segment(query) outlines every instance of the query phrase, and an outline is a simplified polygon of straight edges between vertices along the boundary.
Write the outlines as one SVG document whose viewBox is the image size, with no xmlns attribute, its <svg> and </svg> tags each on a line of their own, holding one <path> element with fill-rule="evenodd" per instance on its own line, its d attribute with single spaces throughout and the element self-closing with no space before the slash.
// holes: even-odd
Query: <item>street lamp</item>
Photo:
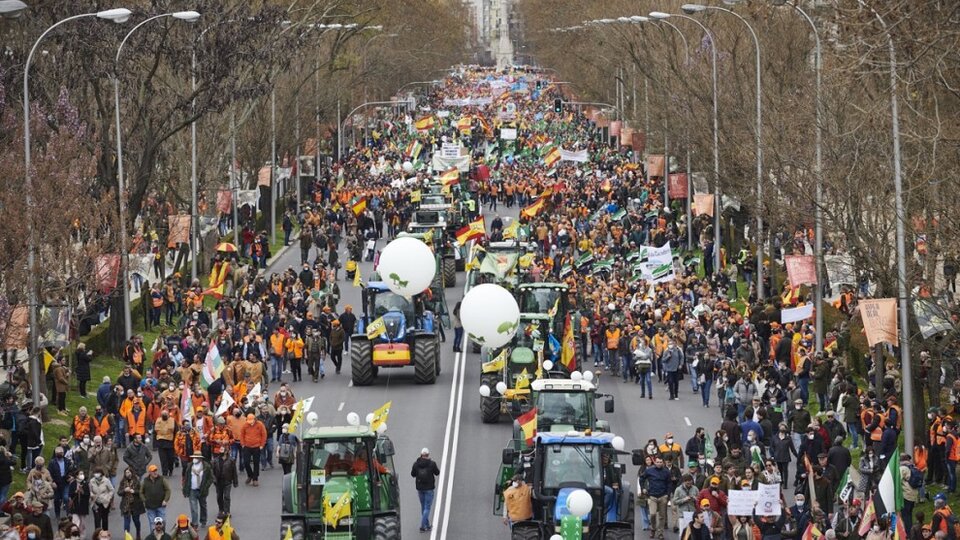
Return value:
<svg viewBox="0 0 960 540">
<path fill-rule="evenodd" d="M 713 130 L 714 164 L 715 183 L 714 188 L 715 207 L 714 212 L 714 268 L 717 274 L 720 270 L 720 229 L 721 195 L 719 186 L 720 180 L 719 160 L 718 125 L 718 101 L 717 78 L 717 62 L 716 41 L 711 31 L 697 19 L 683 14 L 672 14 L 661 12 L 651 12 L 650 17 L 657 19 L 665 19 L 673 16 L 691 21 L 702 29 L 710 41 L 711 48 L 712 78 Z"/>
<path fill-rule="evenodd" d="M 762 193 L 762 122 L 761 68 L 760 46 L 756 31 L 745 18 L 733 11 L 722 7 L 693 4 L 684 4 L 681 8 L 687 15 L 698 14 L 708 10 L 719 11 L 733 15 L 745 25 L 750 33 L 755 47 L 755 54 L 756 110 L 755 142 L 756 146 L 756 192 L 757 204 L 756 213 L 757 231 L 756 235 L 757 267 L 756 271 L 757 299 L 764 300 L 763 277 L 763 250 L 762 241 L 763 221 L 761 209 Z M 734 5 L 741 2 L 741 0 L 723 0 L 725 4 Z M 721 246 L 717 245 L 714 249 L 719 250 Z"/>
<path fill-rule="evenodd" d="M 37 318 L 36 314 L 37 302 L 36 279 L 35 271 L 36 245 L 34 236 L 33 211 L 33 185 L 31 171 L 30 111 L 29 88 L 29 72 L 32 59 L 41 41 L 56 28 L 67 22 L 82 18 L 94 17 L 119 23 L 126 22 L 132 12 L 124 7 L 101 11 L 75 15 L 61 20 L 46 29 L 35 41 L 29 53 L 24 68 L 23 85 L 25 184 L 24 183 L 28 236 L 27 279 L 27 297 L 29 317 L 28 351 L 31 375 L 32 399 L 35 406 L 40 405 L 40 364 L 37 354 Z M 24 8 L 9 2 L 7 13 L 19 13 Z"/>
<path fill-rule="evenodd" d="M 823 130 L 821 80 L 822 70 L 822 51 L 820 35 L 812 18 L 798 4 L 784 0 L 772 0 L 773 4 L 777 6 L 788 5 L 802 15 L 812 30 L 815 41 L 815 114 L 816 121 L 815 134 L 815 245 L 817 284 L 815 290 L 815 311 L 816 351 L 821 353 L 823 349 L 823 281 L 822 277 L 823 259 L 823 221 L 822 208 L 823 204 L 822 193 L 823 186 L 822 169 L 822 136 Z"/>
<path fill-rule="evenodd" d="M 162 18 L 169 17 L 189 22 L 195 21 L 200 15 L 195 11 L 182 11 L 152 16 L 139 23 L 130 30 L 121 41 L 116 53 L 113 80 L 115 104 L 116 141 L 117 149 L 117 169 L 121 251 L 120 266 L 123 299 L 124 339 L 129 340 L 132 333 L 132 320 L 128 282 L 129 278 L 129 255 L 127 246 L 126 213 L 125 187 L 123 163 L 121 118 L 120 113 L 120 90 L 119 77 L 120 59 L 124 46 L 133 33 L 149 22 Z"/>
<path fill-rule="evenodd" d="M 25 3 L 20 0 L 0 0 L 0 17 L 6 18 L 10 18 L 10 19 L 19 17 L 28 7 Z"/>
</svg>

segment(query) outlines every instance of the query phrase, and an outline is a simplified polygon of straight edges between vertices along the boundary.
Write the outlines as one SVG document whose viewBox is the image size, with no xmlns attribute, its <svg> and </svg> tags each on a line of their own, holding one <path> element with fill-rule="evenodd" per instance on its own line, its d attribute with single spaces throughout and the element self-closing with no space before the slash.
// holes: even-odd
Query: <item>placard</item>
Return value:
<svg viewBox="0 0 960 540">
<path fill-rule="evenodd" d="M 732 516 L 752 516 L 758 501 L 760 491 L 744 490 L 730 490 L 728 493 L 728 514 Z"/>
<path fill-rule="evenodd" d="M 784 260 L 790 284 L 795 287 L 804 284 L 810 285 L 817 283 L 816 266 L 815 257 L 812 255 L 786 255 Z"/>
<path fill-rule="evenodd" d="M 867 299 L 861 300 L 859 307 L 868 343 L 871 348 L 876 344 L 882 342 L 897 346 L 898 342 L 897 299 L 891 298 L 889 299 Z"/>
<path fill-rule="evenodd" d="M 460 148 L 459 144 L 449 143 L 443 143 L 441 147 L 441 157 L 445 159 L 454 159 L 460 157 Z"/>
<path fill-rule="evenodd" d="M 756 516 L 780 516 L 781 512 L 780 497 L 780 484 L 759 484 L 757 492 L 757 503 L 755 509 Z"/>
<path fill-rule="evenodd" d="M 503 140 L 516 140 L 518 133 L 516 128 L 501 128 L 500 133 L 500 138 Z"/>
<path fill-rule="evenodd" d="M 814 304 L 810 303 L 805 305 L 794 308 L 784 309 L 781 310 L 781 324 L 785 324 L 800 321 L 811 318 L 813 316 Z"/>
</svg>

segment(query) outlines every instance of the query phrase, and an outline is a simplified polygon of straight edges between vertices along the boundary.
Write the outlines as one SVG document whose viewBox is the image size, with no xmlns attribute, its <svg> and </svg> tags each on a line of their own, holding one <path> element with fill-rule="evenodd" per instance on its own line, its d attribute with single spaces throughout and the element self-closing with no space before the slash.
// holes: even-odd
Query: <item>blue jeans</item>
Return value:
<svg viewBox="0 0 960 540">
<path fill-rule="evenodd" d="M 7 501 L 9 489 L 11 484 L 7 484 L 0 487 L 0 507 Z"/>
<path fill-rule="evenodd" d="M 276 381 L 280 381 L 282 376 L 283 366 L 283 359 L 279 356 L 271 355 L 271 382 Z"/>
<path fill-rule="evenodd" d="M 630 354 L 622 354 L 620 359 L 623 382 L 627 382 L 630 378 L 631 356 Z"/>
<path fill-rule="evenodd" d="M 230 448 L 230 452 L 231 458 L 235 461 L 239 461 L 240 451 L 240 443 L 236 441 L 231 443 Z"/>
<path fill-rule="evenodd" d="M 692 363 L 688 363 L 688 369 L 691 380 L 691 387 L 693 392 L 697 392 L 699 389 L 698 381 L 698 377 L 696 373 L 696 369 L 694 368 Z"/>
<path fill-rule="evenodd" d="M 639 506 L 638 508 L 641 522 L 641 526 L 643 530 L 650 530 L 650 520 L 649 511 L 646 506 Z"/>
<path fill-rule="evenodd" d="M 455 350 L 459 350 L 462 348 L 462 344 L 464 332 L 463 327 L 454 328 L 454 340 L 453 347 Z"/>
<path fill-rule="evenodd" d="M 798 381 L 801 393 L 800 397 L 803 401 L 804 405 L 808 404 L 809 398 L 809 385 L 810 381 L 809 377 L 802 377 L 797 379 Z"/>
<path fill-rule="evenodd" d="M 140 536 L 141 529 L 141 525 L 140 516 L 143 514 L 138 514 L 134 515 L 130 514 L 123 514 L 123 527 L 125 532 L 129 532 L 132 523 L 135 527 L 136 531 L 136 537 Z"/>
<path fill-rule="evenodd" d="M 155 509 L 146 509 L 147 521 L 148 526 L 152 526 L 156 517 L 163 518 L 166 523 L 166 506 L 161 506 Z"/>
<path fill-rule="evenodd" d="M 276 439 L 273 437 L 268 437 L 266 443 L 264 447 L 261 451 L 261 468 L 268 466 L 273 469 L 273 462 L 272 460 L 276 445 Z"/>
<path fill-rule="evenodd" d="M 704 383 L 700 385 L 700 390 L 702 399 L 702 403 L 705 407 L 709 406 L 710 398 L 711 394 L 710 393 L 712 385 L 712 379 L 706 378 Z"/>
<path fill-rule="evenodd" d="M 593 343 L 592 346 L 592 354 L 595 367 L 603 360 L 603 349 L 599 343 Z"/>
<path fill-rule="evenodd" d="M 947 484 L 949 493 L 953 493 L 956 491 L 957 479 L 957 470 L 956 472 L 957 462 L 950 460 L 945 460 L 947 476 Z"/>
<path fill-rule="evenodd" d="M 201 496 L 200 490 L 190 490 L 189 502 L 191 521 L 193 524 L 199 527 L 206 527 L 207 521 L 207 502 L 206 497 Z"/>
<path fill-rule="evenodd" d="M 641 387 L 641 397 L 646 397 L 648 396 L 652 397 L 652 372 L 648 370 L 638 374 L 637 380 Z"/>
<path fill-rule="evenodd" d="M 852 445 L 855 449 L 859 447 L 859 426 L 855 423 L 847 423 L 846 425 L 848 434 L 852 437 Z"/>
<path fill-rule="evenodd" d="M 417 491 L 421 507 L 421 516 L 420 529 L 426 529 L 430 528 L 429 516 L 431 511 L 435 494 L 435 490 L 419 490 Z"/>
<path fill-rule="evenodd" d="M 610 521 L 616 521 L 616 517 L 615 519 L 618 504 L 617 493 L 611 486 L 605 486 L 603 488 L 604 511 L 607 515 L 608 519 L 612 517 L 614 518 Z"/>
</svg>

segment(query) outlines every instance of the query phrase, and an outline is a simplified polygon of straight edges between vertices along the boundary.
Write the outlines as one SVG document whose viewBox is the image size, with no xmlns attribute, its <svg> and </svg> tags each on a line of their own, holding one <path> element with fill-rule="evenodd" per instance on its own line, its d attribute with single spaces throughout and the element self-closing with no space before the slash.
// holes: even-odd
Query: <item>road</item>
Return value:
<svg viewBox="0 0 960 540">
<path fill-rule="evenodd" d="M 442 371 L 435 385 L 415 385 L 411 368 L 384 370 L 373 386 L 356 388 L 351 385 L 348 359 L 340 376 L 332 374 L 332 364 L 327 363 L 328 377 L 315 384 L 308 380 L 290 386 L 298 398 L 317 396 L 312 410 L 318 413 L 320 425 L 345 425 L 348 412 L 357 412 L 361 418 L 387 401 L 393 401 L 387 432 L 396 446 L 395 461 L 400 477 L 403 537 L 447 540 L 509 538 L 508 533 L 499 516 L 492 515 L 493 491 L 501 451 L 512 433 L 507 418 L 496 424 L 482 424 L 479 413 L 480 359 L 471 352 L 455 355 L 452 350 L 452 331 L 448 331 L 448 340 L 442 347 Z M 678 443 L 683 444 L 700 425 L 712 432 L 719 424 L 718 408 L 702 409 L 698 395 L 692 393 L 687 379 L 679 401 L 666 401 L 665 388 L 655 383 L 655 400 L 639 399 L 639 387 L 611 376 L 601 376 L 600 390 L 615 397 L 616 409 L 612 415 L 600 415 L 609 421 L 613 432 L 625 438 L 628 449 L 637 448 L 652 437 L 662 440 L 666 432 L 673 432 Z M 243 538 L 277 538 L 279 533 L 280 489 L 281 473 L 280 468 L 263 472 L 259 488 L 241 484 L 233 493 L 233 521 Z M 429 535 L 419 532 L 419 502 L 408 470 L 423 447 L 427 447 L 442 469 L 432 516 L 433 530 Z M 360 291 L 341 275 L 341 307 L 348 304 L 360 311 Z M 301 263 L 296 245 L 279 257 L 268 271 L 278 272 Z M 459 273 L 457 286 L 446 290 L 450 308 L 463 297 L 463 273 Z M 168 513 L 173 516 L 188 509 L 180 493 L 173 496 Z M 213 492 L 209 500 L 211 523 L 217 508 Z M 360 264 L 365 279 L 372 271 L 372 263 Z M 516 217 L 517 209 L 500 209 L 500 215 Z M 635 478 L 635 468 L 628 464 L 628 478 Z M 174 477 L 178 489 L 179 471 Z"/>
</svg>

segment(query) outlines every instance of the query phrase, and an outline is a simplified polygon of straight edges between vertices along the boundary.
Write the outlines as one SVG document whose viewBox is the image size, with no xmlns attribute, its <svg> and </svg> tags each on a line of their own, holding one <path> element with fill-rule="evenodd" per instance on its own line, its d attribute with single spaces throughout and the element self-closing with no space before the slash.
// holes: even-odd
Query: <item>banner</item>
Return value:
<svg viewBox="0 0 960 540">
<path fill-rule="evenodd" d="M 97 287 L 101 294 L 108 295 L 116 288 L 119 274 L 121 261 L 119 254 L 104 254 L 96 257 L 95 263 L 97 282 Z"/>
<path fill-rule="evenodd" d="M 4 349 L 22 350 L 27 348 L 28 338 L 28 324 L 29 314 L 28 307 L 24 305 L 10 306 L 3 301 L 5 316 L 0 317 L 0 343 L 2 343 Z"/>
<path fill-rule="evenodd" d="M 860 301 L 859 307 L 869 347 L 873 347 L 877 343 L 885 342 L 897 346 L 898 341 L 897 301 L 894 297 L 887 299 L 865 299 Z"/>
<path fill-rule="evenodd" d="M 784 259 L 790 285 L 795 287 L 803 284 L 812 285 L 817 284 L 816 267 L 815 257 L 812 255 L 786 255 Z"/>
<path fill-rule="evenodd" d="M 232 208 L 232 194 L 230 190 L 220 190 L 217 192 L 216 207 L 218 212 L 222 214 L 229 214 Z"/>
<path fill-rule="evenodd" d="M 610 123 L 610 127 L 609 129 L 611 137 L 616 137 L 620 135 L 623 125 L 621 121 L 617 120 Z"/>
<path fill-rule="evenodd" d="M 668 194 L 670 199 L 686 199 L 689 194 L 687 175 L 686 173 L 671 173 L 668 178 Z"/>
<path fill-rule="evenodd" d="M 664 155 L 649 155 L 647 157 L 646 168 L 648 177 L 662 177 L 664 170 Z"/>
<path fill-rule="evenodd" d="M 492 97 L 488 96 L 482 97 L 452 98 L 445 98 L 443 102 L 444 106 L 453 107 L 453 106 L 462 107 L 477 106 L 477 107 L 490 105 L 492 102 Z"/>
<path fill-rule="evenodd" d="M 63 347 L 69 345 L 69 335 L 71 315 L 71 309 L 68 307 L 60 307 L 40 306 L 38 312 L 38 343 L 40 347 Z"/>
<path fill-rule="evenodd" d="M 485 273 L 494 275 L 498 281 L 504 279 L 508 273 L 514 269 L 518 262 L 519 257 L 518 253 L 490 253 L 488 252 L 481 263 L 479 268 L 480 273 Z"/>
<path fill-rule="evenodd" d="M 581 163 L 587 162 L 589 159 L 588 152 L 586 149 L 575 151 L 570 151 L 560 148 L 560 160 Z"/>
<path fill-rule="evenodd" d="M 263 186 L 268 187 L 271 185 L 271 181 L 270 166 L 264 166 L 259 169 L 258 174 L 258 179 L 257 186 Z"/>
<path fill-rule="evenodd" d="M 432 170 L 440 172 L 455 168 L 462 172 L 469 172 L 471 161 L 470 155 L 459 156 L 452 158 L 444 158 L 439 153 L 435 153 L 432 158 L 431 166 Z"/>
<path fill-rule="evenodd" d="M 631 147 L 633 143 L 633 137 L 636 132 L 633 128 L 625 127 L 621 131 L 619 141 L 619 145 L 622 147 Z"/>
<path fill-rule="evenodd" d="M 784 309 L 781 310 L 781 324 L 785 324 L 800 321 L 811 318 L 813 316 L 814 308 L 814 304 L 810 303 L 805 305 L 794 308 Z"/>
<path fill-rule="evenodd" d="M 315 177 L 316 173 L 315 162 L 315 155 L 309 152 L 309 155 L 302 155 L 299 159 L 299 169 L 301 177 Z"/>
<path fill-rule="evenodd" d="M 500 138 L 503 140 L 516 140 L 518 135 L 516 128 L 501 128 L 500 133 Z"/>
<path fill-rule="evenodd" d="M 946 298 L 933 297 L 931 298 L 919 298 L 914 291 L 912 298 L 912 305 L 916 321 L 924 339 L 928 339 L 933 336 L 938 334 L 952 331 L 954 327 L 950 319 L 950 314 L 947 308 L 948 302 Z"/>
<path fill-rule="evenodd" d="M 694 203 L 692 211 L 694 215 L 707 215 L 713 218 L 715 205 L 714 195 L 709 193 L 694 193 Z"/>
<path fill-rule="evenodd" d="M 239 190 L 237 200 L 238 198 L 238 206 L 250 205 L 255 207 L 259 196 L 258 190 Z"/>
<path fill-rule="evenodd" d="M 751 490 L 729 490 L 728 495 L 728 514 L 731 516 L 753 516 L 754 509 L 757 504 L 760 492 Z"/>
<path fill-rule="evenodd" d="M 634 267 L 635 271 L 639 270 L 641 278 L 652 283 L 660 283 L 672 281 L 676 278 L 675 270 L 672 261 L 666 263 L 648 262 L 644 262 L 640 263 Z"/>
<path fill-rule="evenodd" d="M 191 217 L 189 214 L 168 215 L 168 244 L 189 243 L 190 239 Z"/>
<path fill-rule="evenodd" d="M 149 277 L 152 271 L 155 258 L 154 254 L 146 254 L 142 255 L 128 255 L 128 270 L 129 274 L 138 274 L 145 278 Z"/>
<path fill-rule="evenodd" d="M 839 254 L 837 255 L 824 255 L 824 262 L 829 281 L 832 286 L 845 285 L 856 285 L 858 282 L 856 270 L 853 257 L 848 254 Z"/>
</svg>

